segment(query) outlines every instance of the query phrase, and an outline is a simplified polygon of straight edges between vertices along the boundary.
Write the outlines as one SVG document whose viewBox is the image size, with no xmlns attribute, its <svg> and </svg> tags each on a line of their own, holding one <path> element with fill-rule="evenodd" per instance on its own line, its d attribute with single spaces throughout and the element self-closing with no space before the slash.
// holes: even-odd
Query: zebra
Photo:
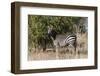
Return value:
<svg viewBox="0 0 100 76">
<path fill-rule="evenodd" d="M 52 39 L 53 43 L 56 48 L 56 57 L 58 60 L 58 55 L 59 47 L 63 47 L 68 46 L 66 47 L 70 46 L 73 47 L 75 52 L 76 52 L 77 41 L 77 37 L 76 34 L 69 34 L 68 36 L 64 36 L 66 37 L 62 40 L 61 40 L 56 36 L 59 36 L 55 30 L 54 31 L 53 27 L 48 26 L 48 36 Z M 57 40 L 57 38 L 58 38 L 58 39 Z"/>
</svg>

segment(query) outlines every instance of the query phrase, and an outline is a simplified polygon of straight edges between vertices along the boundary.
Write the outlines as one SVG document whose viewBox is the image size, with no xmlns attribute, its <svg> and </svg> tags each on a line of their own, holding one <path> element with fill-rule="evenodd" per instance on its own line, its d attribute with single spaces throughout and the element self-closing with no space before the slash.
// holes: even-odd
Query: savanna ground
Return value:
<svg viewBox="0 0 100 76">
<path fill-rule="evenodd" d="M 59 52 L 58 53 L 58 58 L 61 59 L 76 59 L 87 58 L 88 56 L 88 43 L 87 45 L 88 41 L 87 34 L 86 33 L 82 34 L 77 34 L 77 43 L 76 54 L 73 48 L 72 47 L 68 47 L 66 51 L 66 48 L 60 48 Z M 34 60 L 55 60 L 56 58 L 56 53 L 54 49 L 49 48 L 48 47 L 46 51 L 36 49 L 39 51 L 35 51 L 33 47 L 33 50 L 28 52 L 28 59 L 29 61 Z"/>
</svg>

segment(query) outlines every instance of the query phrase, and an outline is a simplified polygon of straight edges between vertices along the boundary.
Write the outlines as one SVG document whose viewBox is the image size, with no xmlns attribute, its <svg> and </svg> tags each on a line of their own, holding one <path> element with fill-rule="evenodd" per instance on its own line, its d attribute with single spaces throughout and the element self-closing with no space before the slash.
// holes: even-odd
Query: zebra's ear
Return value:
<svg viewBox="0 0 100 76">
<path fill-rule="evenodd" d="M 51 26 L 47 26 L 47 29 L 51 28 L 49 27 Z"/>
<path fill-rule="evenodd" d="M 53 26 L 49 26 L 51 27 L 52 30 L 53 28 Z"/>
<path fill-rule="evenodd" d="M 53 25 L 51 25 L 47 27 L 50 29 L 53 29 Z"/>
</svg>

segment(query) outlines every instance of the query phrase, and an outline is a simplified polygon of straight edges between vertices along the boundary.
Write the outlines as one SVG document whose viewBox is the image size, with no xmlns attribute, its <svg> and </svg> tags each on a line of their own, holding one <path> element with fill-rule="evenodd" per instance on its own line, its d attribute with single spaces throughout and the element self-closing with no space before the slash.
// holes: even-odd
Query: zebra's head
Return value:
<svg viewBox="0 0 100 76">
<path fill-rule="evenodd" d="M 52 26 L 50 26 L 52 27 L 48 26 L 48 36 L 54 40 L 56 39 L 57 32 L 54 30 Z"/>
</svg>

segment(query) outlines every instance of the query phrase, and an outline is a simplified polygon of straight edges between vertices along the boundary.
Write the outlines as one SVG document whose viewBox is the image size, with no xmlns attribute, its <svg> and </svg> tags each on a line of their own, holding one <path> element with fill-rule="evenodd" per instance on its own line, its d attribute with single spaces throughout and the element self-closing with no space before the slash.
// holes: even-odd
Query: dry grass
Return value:
<svg viewBox="0 0 100 76">
<path fill-rule="evenodd" d="M 72 47 L 71 49 L 71 47 L 67 49 L 65 48 L 60 48 L 60 51 L 58 53 L 58 59 L 74 59 L 87 58 L 88 56 L 88 50 L 86 49 L 88 49 L 87 45 L 88 47 L 87 41 L 88 43 L 87 38 L 88 40 L 87 35 L 88 34 L 81 34 L 83 35 L 79 34 L 77 36 L 77 44 L 76 53 Z M 46 51 L 38 50 L 40 51 L 34 51 L 34 49 L 30 52 L 28 52 L 28 60 L 55 60 L 56 58 L 56 52 L 53 50 L 48 49 L 50 50 L 47 49 Z"/>
</svg>

